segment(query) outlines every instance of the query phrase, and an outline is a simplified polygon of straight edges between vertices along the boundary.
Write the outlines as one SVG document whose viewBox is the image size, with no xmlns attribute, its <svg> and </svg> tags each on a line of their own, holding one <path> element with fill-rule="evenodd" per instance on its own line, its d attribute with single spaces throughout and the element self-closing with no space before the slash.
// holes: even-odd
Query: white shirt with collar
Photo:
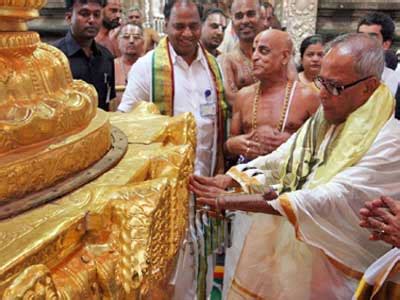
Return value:
<svg viewBox="0 0 400 300">
<path fill-rule="evenodd" d="M 185 112 L 190 112 L 194 115 L 197 126 L 197 143 L 195 167 L 195 174 L 206 176 L 211 176 L 213 172 L 215 162 L 217 130 L 216 125 L 216 116 L 212 117 L 206 117 L 202 116 L 200 106 L 209 103 L 217 103 L 217 98 L 215 91 L 214 82 L 205 57 L 202 51 L 198 51 L 197 56 L 190 66 L 187 63 L 181 56 L 177 55 L 172 46 L 169 43 L 171 57 L 174 70 L 174 82 L 175 86 L 174 99 L 174 115 L 178 115 Z M 118 110 L 125 112 L 131 111 L 140 100 L 147 101 L 152 101 L 152 58 L 154 49 L 138 60 L 132 67 L 128 75 L 128 84 L 124 93 L 120 104 Z M 206 92 L 210 95 L 206 98 Z"/>
<path fill-rule="evenodd" d="M 387 85 L 394 96 L 396 95 L 396 92 L 400 83 L 400 79 L 396 72 L 393 70 L 385 66 L 383 71 L 381 81 Z"/>
</svg>

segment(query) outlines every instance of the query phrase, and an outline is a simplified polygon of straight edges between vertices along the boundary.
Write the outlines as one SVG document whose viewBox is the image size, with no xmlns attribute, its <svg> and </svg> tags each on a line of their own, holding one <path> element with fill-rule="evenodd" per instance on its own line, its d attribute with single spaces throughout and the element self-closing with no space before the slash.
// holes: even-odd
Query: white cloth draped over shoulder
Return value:
<svg viewBox="0 0 400 300">
<path fill-rule="evenodd" d="M 374 242 L 369 240 L 369 231 L 359 226 L 359 209 L 364 206 L 365 201 L 384 195 L 400 199 L 400 123 L 392 116 L 381 129 L 369 149 L 358 162 L 344 169 L 327 182 L 311 188 L 308 186 L 313 180 L 318 166 L 314 166 L 301 189 L 280 195 L 277 199 L 269 202 L 283 217 L 260 214 L 253 215 L 253 221 L 245 242 L 228 296 L 228 299 L 351 299 L 361 276 L 371 264 L 389 250 L 391 246 L 383 242 Z M 294 145 L 295 134 L 288 141 L 271 154 L 232 168 L 227 174 L 240 183 L 244 191 L 250 193 L 255 185 L 273 186 L 278 184 L 276 179 L 289 149 Z M 343 124 L 338 126 L 332 125 L 326 132 L 318 151 L 323 153 L 341 132 Z"/>
<path fill-rule="evenodd" d="M 365 272 L 355 294 L 352 299 L 355 300 L 383 299 L 387 300 L 400 298 L 400 248 L 394 248 L 388 252 L 372 264 Z"/>
</svg>

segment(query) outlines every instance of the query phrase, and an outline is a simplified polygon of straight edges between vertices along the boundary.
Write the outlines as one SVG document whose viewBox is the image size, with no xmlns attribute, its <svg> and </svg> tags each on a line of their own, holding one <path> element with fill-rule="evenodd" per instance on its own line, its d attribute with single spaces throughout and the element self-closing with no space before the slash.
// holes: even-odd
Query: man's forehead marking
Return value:
<svg viewBox="0 0 400 300">
<path fill-rule="evenodd" d="M 210 14 L 208 17 L 208 19 L 212 20 L 213 18 L 212 23 L 224 23 L 225 19 L 225 17 L 219 13 L 213 13 L 215 14 Z"/>
<path fill-rule="evenodd" d="M 92 11 L 101 11 L 102 9 L 101 5 L 97 3 L 92 2 L 88 3 L 84 3 L 84 4 L 77 2 L 73 5 L 75 6 L 76 4 L 79 8 L 79 11 L 89 10 Z M 94 4 L 94 8 L 92 5 L 89 4 Z"/>
<path fill-rule="evenodd" d="M 142 33 L 141 29 L 136 26 L 127 26 L 123 28 L 122 33 L 125 34 L 130 34 L 141 35 Z"/>
</svg>

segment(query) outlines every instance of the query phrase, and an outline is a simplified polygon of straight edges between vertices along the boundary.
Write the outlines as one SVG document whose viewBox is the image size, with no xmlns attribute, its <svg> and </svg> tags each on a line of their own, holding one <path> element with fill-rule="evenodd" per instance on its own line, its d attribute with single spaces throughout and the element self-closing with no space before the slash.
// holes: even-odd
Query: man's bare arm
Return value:
<svg viewBox="0 0 400 300">
<path fill-rule="evenodd" d="M 268 202 L 278 197 L 274 190 L 270 190 L 263 194 L 257 194 L 249 195 L 237 194 L 221 195 L 215 198 L 198 198 L 197 202 L 202 205 L 207 205 L 219 214 L 223 211 L 228 210 L 232 211 L 237 210 L 250 212 L 263 213 L 267 214 L 280 215 L 280 213 L 273 208 Z"/>
<path fill-rule="evenodd" d="M 317 110 L 320 105 L 320 100 L 319 93 L 308 86 L 304 85 L 302 85 L 301 90 L 301 92 L 299 96 L 301 97 L 300 101 L 302 102 L 309 116 L 312 116 Z"/>
<path fill-rule="evenodd" d="M 228 55 L 222 55 L 220 59 L 220 63 L 224 79 L 224 86 L 226 99 L 230 105 L 234 106 L 233 105 L 236 100 L 237 92 L 238 92 L 238 88 L 236 84 L 235 75 L 237 72 L 235 65 L 232 61 L 231 57 Z"/>
<path fill-rule="evenodd" d="M 159 43 L 160 39 L 160 37 L 157 31 L 155 30 L 153 30 L 152 35 L 151 35 L 153 43 L 156 45 Z"/>
</svg>

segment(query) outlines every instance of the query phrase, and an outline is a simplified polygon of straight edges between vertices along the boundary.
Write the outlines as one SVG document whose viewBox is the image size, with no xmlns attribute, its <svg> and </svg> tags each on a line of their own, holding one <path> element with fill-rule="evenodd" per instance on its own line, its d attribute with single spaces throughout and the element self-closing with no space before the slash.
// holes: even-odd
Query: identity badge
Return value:
<svg viewBox="0 0 400 300">
<path fill-rule="evenodd" d="M 215 103 L 208 103 L 204 104 L 201 104 L 200 107 L 200 111 L 201 117 L 206 118 L 213 118 L 215 117 L 217 108 Z"/>
</svg>

